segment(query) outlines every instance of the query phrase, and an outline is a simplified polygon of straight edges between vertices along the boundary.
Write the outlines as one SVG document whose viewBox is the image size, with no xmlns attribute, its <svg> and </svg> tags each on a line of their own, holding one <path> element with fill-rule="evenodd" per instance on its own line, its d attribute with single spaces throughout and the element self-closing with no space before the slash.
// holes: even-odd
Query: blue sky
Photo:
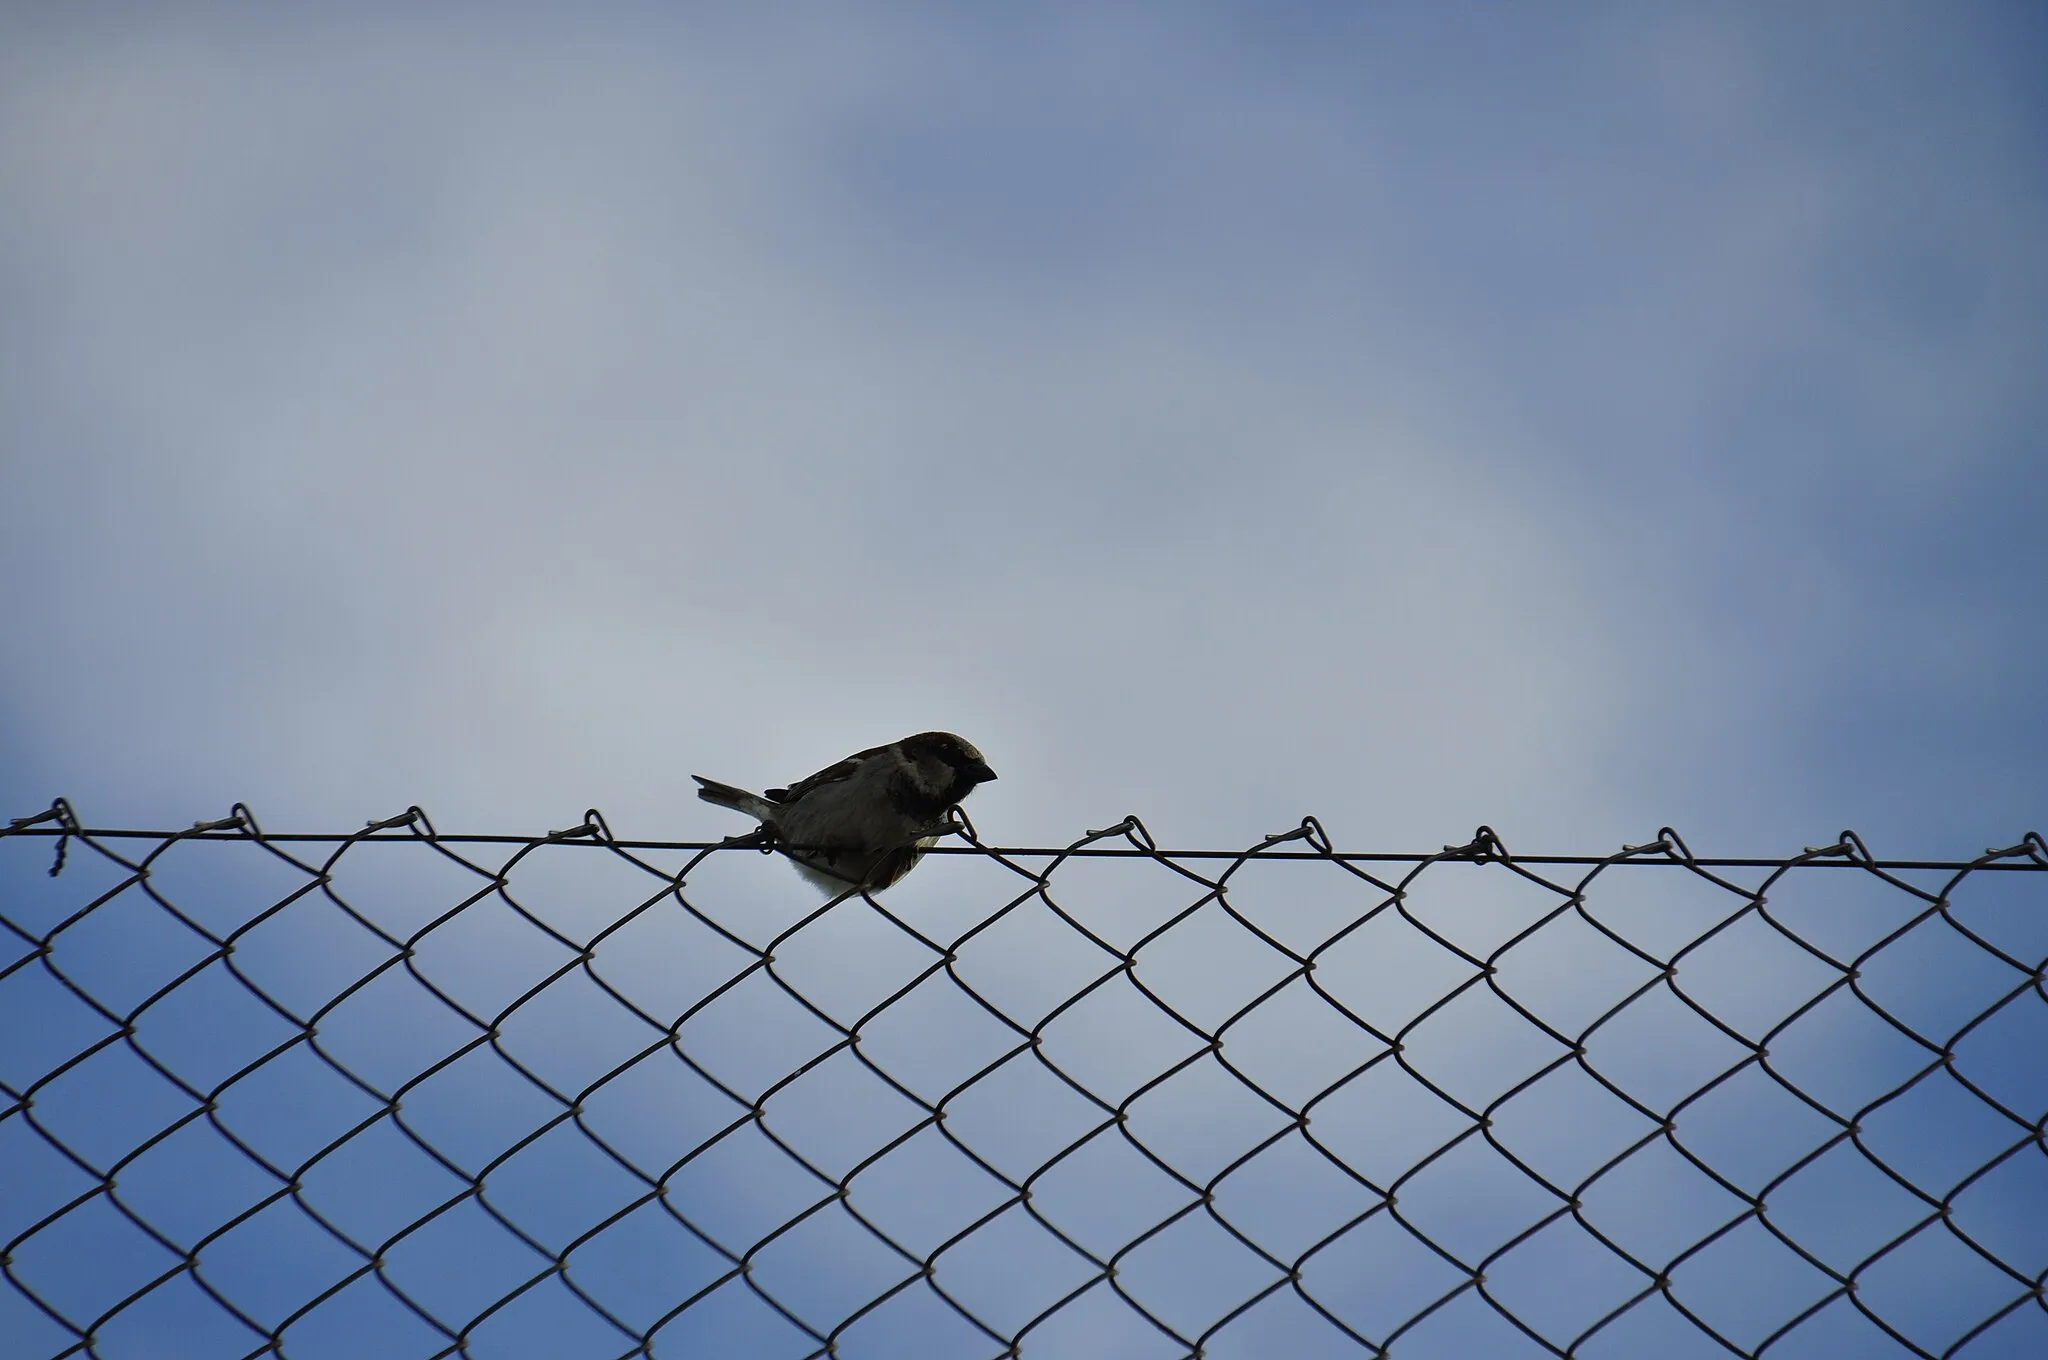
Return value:
<svg viewBox="0 0 2048 1360">
<path fill-rule="evenodd" d="M 692 771 L 771 782 L 903 729 L 966 728 L 1007 774 L 980 802 L 1006 839 L 1054 839 L 1137 810 L 1173 840 L 1238 842 L 1314 810 L 1349 844 L 1437 844 L 1485 820 L 1516 841 L 1591 850 L 1677 823 L 1702 847 L 1789 848 L 1854 824 L 1885 851 L 1963 852 L 2041 821 L 2043 752 L 2026 715 L 2045 675 L 2027 610 L 2045 563 L 2023 491 L 2040 455 L 2044 180 L 2028 28 L 2000 9 L 1635 7 L 1543 23 L 1455 5 L 1384 14 L 1051 7 L 996 22 L 911 6 L 801 23 L 727 11 L 242 17 L 191 9 L 120 22 L 14 18 L 5 86 L 6 571 L 21 591 L 7 642 L 6 788 L 26 808 L 65 792 L 97 819 L 183 822 L 240 798 L 295 826 L 349 823 L 420 801 L 460 825 L 551 824 L 592 802 L 644 834 L 703 835 L 724 822 L 686 797 Z"/>
<path fill-rule="evenodd" d="M 1674 824 L 1700 854 L 1790 854 L 1854 826 L 1880 855 L 1968 856 L 2048 823 L 2038 486 L 2048 417 L 2048 144 L 2036 17 L 2000 4 L 1586 5 L 1544 15 L 1497 5 L 1040 6 L 1007 15 L 894 3 L 797 17 L 741 7 L 273 10 L 171 5 L 124 16 L 10 13 L 0 29 L 0 572 L 13 586 L 0 652 L 0 797 L 12 817 L 68 795 L 90 823 L 180 826 L 246 801 L 272 829 L 346 829 L 421 803 L 444 829 L 543 832 L 597 805 L 622 835 L 700 839 L 738 829 L 692 796 L 691 774 L 778 784 L 858 747 L 931 726 L 967 733 L 1003 775 L 971 808 L 991 842 L 1057 844 L 1136 812 L 1166 845 L 1240 847 L 1316 813 L 1342 849 L 1432 849 L 1490 823 L 1514 850 L 1601 853 Z"/>
</svg>

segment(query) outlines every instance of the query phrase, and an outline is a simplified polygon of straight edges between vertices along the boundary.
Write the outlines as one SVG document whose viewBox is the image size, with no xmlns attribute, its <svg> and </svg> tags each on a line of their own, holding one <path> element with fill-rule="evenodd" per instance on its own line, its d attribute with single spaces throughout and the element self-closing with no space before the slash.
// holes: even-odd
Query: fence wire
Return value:
<svg viewBox="0 0 2048 1360">
<path fill-rule="evenodd" d="M 0 830 L 0 1328 L 18 1356 L 1505 1356 L 2048 1355 L 2048 847 L 2037 834 L 1968 862 L 1880 861 L 1854 835 L 1780 859 L 1697 859 L 1673 830 L 1605 857 L 1515 856 L 1490 831 L 1434 854 L 1340 854 L 1315 820 L 1239 852 L 1161 850 L 1135 818 L 1061 848 L 990 848 L 967 825 L 897 889 L 821 902 L 785 867 L 741 846 L 615 840 L 601 816 L 541 837 L 441 835 L 417 808 L 349 835 L 270 835 L 247 810 L 179 832 L 88 829 L 62 804 Z"/>
</svg>

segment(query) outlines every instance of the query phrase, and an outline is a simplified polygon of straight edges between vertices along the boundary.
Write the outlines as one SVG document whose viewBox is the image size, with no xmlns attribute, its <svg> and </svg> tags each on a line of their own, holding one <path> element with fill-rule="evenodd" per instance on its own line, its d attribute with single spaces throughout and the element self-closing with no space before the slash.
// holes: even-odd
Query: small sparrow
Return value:
<svg viewBox="0 0 2048 1360">
<path fill-rule="evenodd" d="M 939 837 L 928 832 L 977 785 L 997 778 L 976 747 L 954 734 L 929 731 L 857 753 L 786 788 L 772 788 L 759 795 L 696 775 L 701 799 L 754 817 L 810 882 L 835 894 L 857 886 L 879 891 L 902 879 Z"/>
</svg>

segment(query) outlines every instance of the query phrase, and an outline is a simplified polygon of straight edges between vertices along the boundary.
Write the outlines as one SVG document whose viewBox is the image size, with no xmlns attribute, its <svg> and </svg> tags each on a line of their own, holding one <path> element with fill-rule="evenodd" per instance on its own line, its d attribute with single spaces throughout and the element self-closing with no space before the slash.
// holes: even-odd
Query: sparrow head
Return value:
<svg viewBox="0 0 2048 1360">
<path fill-rule="evenodd" d="M 930 799 L 941 810 L 960 801 L 979 784 L 994 781 L 997 777 L 977 748 L 959 736 L 947 732 L 927 731 L 905 738 L 897 744 L 909 769 L 910 778 L 918 794 Z"/>
</svg>

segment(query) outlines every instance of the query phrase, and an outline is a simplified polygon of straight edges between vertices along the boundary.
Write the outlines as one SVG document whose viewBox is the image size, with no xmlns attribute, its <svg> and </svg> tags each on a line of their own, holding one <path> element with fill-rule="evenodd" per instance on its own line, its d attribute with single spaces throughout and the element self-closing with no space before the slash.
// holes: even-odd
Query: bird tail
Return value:
<svg viewBox="0 0 2048 1360">
<path fill-rule="evenodd" d="M 702 800 L 735 810 L 765 823 L 770 823 L 775 805 L 758 795 L 728 784 L 698 776 L 692 776 L 700 786 L 699 795 Z"/>
</svg>

